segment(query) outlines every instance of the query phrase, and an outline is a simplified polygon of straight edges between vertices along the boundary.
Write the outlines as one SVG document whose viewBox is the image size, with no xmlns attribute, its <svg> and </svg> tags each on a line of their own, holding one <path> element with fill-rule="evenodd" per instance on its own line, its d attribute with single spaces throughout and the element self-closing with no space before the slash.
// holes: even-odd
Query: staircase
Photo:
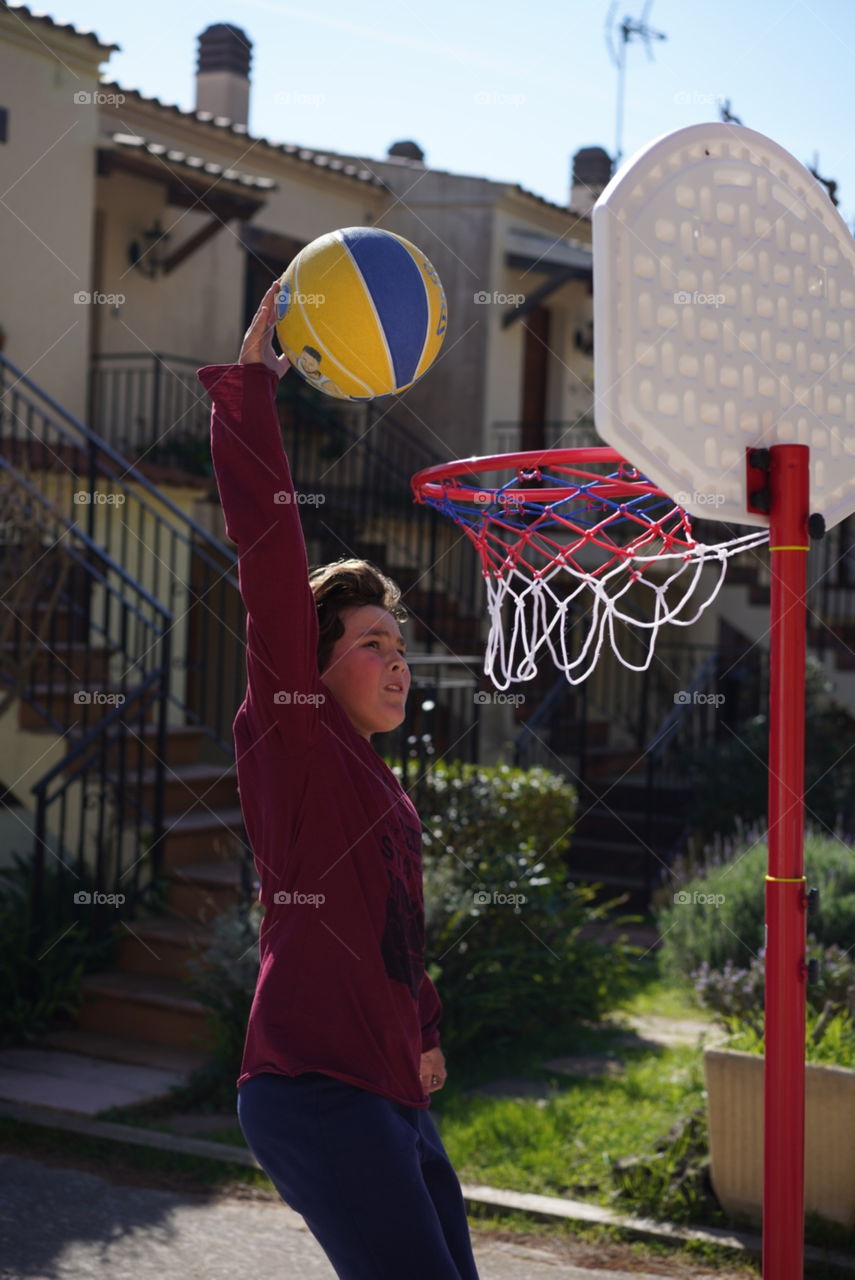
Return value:
<svg viewBox="0 0 855 1280">
<path fill-rule="evenodd" d="M 46 1044 L 91 1056 L 185 1072 L 203 1061 L 211 1043 L 206 1011 L 184 983 L 190 962 L 212 939 L 210 924 L 219 913 L 254 897 L 252 865 L 237 794 L 230 725 L 244 689 L 243 618 L 232 549 L 182 511 L 135 466 L 57 404 L 0 355 L 0 599 L 0 710 L 12 713 L 0 739 L 0 777 L 14 789 L 16 778 L 34 778 L 34 910 L 41 901 L 45 865 L 66 867 L 69 892 L 87 875 L 94 891 L 125 895 L 121 909 L 81 905 L 79 920 L 96 935 L 110 933 L 116 940 L 114 968 L 85 976 L 77 1026 L 52 1032 Z M 461 740 L 474 751 L 472 675 L 454 675 L 450 648 L 480 649 L 480 582 L 468 547 L 455 548 L 456 530 L 440 529 L 435 512 L 413 507 L 407 493 L 410 444 L 384 420 L 372 443 L 346 430 L 337 475 L 326 474 L 327 503 L 321 520 L 302 509 L 309 553 L 316 562 L 363 554 L 400 582 L 413 617 L 410 645 L 428 652 L 414 670 L 414 687 L 426 689 L 425 710 L 416 701 L 400 742 L 402 758 L 430 732 L 442 750 Z M 318 456 L 326 437 L 294 429 L 302 442 L 291 459 L 298 491 L 314 485 L 331 464 Z M 432 459 L 415 449 L 413 471 Z M 390 511 L 388 493 L 398 493 L 399 510 Z M 432 567 L 442 560 L 444 577 Z"/>
<path fill-rule="evenodd" d="M 723 638 L 718 646 L 676 643 L 662 637 L 656 646 L 656 658 L 646 672 L 627 670 L 605 646 L 593 676 L 575 688 L 559 676 L 516 735 L 516 760 L 523 765 L 537 763 L 564 770 L 578 792 L 578 813 L 565 861 L 572 879 L 604 886 L 602 896 L 626 895 L 627 910 L 646 911 L 654 892 L 666 883 L 675 857 L 684 850 L 689 827 L 691 794 L 682 768 L 686 752 L 714 739 L 722 730 L 722 715 L 705 697 L 723 687 L 739 649 L 733 637 Z M 758 670 L 750 682 L 755 692 L 765 688 L 765 675 Z"/>
</svg>

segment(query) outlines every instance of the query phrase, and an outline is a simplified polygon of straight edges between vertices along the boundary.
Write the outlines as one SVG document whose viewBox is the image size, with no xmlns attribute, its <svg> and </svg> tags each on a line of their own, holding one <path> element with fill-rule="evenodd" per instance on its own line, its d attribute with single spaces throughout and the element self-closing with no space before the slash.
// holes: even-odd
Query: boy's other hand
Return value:
<svg viewBox="0 0 855 1280">
<path fill-rule="evenodd" d="M 420 1070 L 420 1078 L 422 1086 L 427 1094 L 442 1088 L 446 1080 L 446 1071 L 444 1055 L 439 1046 L 421 1055 Z"/>
<path fill-rule="evenodd" d="M 287 371 L 290 365 L 286 355 L 276 355 L 271 341 L 275 325 L 274 318 L 274 309 L 279 290 L 278 279 L 268 289 L 251 323 L 244 336 L 239 356 L 239 363 L 262 363 L 281 378 Z"/>
</svg>

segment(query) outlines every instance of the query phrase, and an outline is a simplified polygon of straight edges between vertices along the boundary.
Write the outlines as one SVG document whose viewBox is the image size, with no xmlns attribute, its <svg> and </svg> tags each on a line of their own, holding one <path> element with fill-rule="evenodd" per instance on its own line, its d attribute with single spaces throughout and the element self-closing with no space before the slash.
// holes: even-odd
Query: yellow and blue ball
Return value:
<svg viewBox="0 0 855 1280">
<path fill-rule="evenodd" d="M 431 366 L 441 347 L 447 325 L 447 310 L 444 289 L 432 264 L 413 244 L 397 234 L 371 227 L 353 227 L 334 231 L 313 241 L 300 252 L 281 277 L 275 315 L 280 346 L 298 372 L 314 387 L 336 398 L 360 400 L 401 392 L 419 379 Z"/>
</svg>

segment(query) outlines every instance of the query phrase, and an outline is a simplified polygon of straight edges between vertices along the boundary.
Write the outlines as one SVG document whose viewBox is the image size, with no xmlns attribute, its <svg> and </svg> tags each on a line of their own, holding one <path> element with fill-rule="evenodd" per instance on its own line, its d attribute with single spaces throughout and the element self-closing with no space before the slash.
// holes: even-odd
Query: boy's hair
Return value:
<svg viewBox="0 0 855 1280">
<path fill-rule="evenodd" d="M 319 630 L 317 657 L 320 672 L 324 671 L 329 661 L 334 644 L 344 634 L 345 626 L 341 614 L 344 609 L 369 605 L 375 605 L 388 611 L 400 624 L 409 618 L 400 601 L 401 595 L 400 588 L 374 565 L 363 559 L 345 558 L 310 571 L 309 582 L 318 612 Z"/>
</svg>

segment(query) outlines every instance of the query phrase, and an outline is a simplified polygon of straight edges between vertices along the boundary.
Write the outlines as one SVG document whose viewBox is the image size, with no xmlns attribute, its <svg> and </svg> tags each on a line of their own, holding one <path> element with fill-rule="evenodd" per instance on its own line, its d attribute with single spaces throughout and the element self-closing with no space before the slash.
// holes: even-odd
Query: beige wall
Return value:
<svg viewBox="0 0 855 1280">
<path fill-rule="evenodd" d="M 153 350 L 197 358 L 205 364 L 235 360 L 243 328 L 245 251 L 240 243 L 238 222 L 233 220 L 168 275 L 149 280 L 128 265 L 128 243 L 157 217 L 170 236 L 168 251 L 173 252 L 210 220 L 209 214 L 164 204 L 164 187 L 155 178 L 114 172 L 98 181 L 98 205 L 104 216 L 105 292 L 123 292 L 127 298 L 118 317 L 110 317 L 101 325 L 103 351 Z M 388 194 L 340 175 L 318 171 L 271 148 L 213 125 L 202 124 L 130 97 L 120 110 L 106 106 L 101 114 L 101 133 L 128 132 L 258 177 L 272 177 L 278 184 L 250 225 L 307 242 L 334 228 L 373 222 L 388 199 Z"/>
<path fill-rule="evenodd" d="M 89 339 L 90 307 L 75 303 L 75 293 L 90 290 L 94 184 L 94 145 L 98 108 L 92 101 L 75 103 L 74 94 L 94 95 L 98 89 L 98 63 L 107 52 L 88 39 L 52 30 L 45 24 L 29 24 L 12 11 L 0 6 L 0 80 L 3 104 L 9 110 L 8 141 L 0 146 L 0 176 L 5 204 L 0 206 L 0 277 L 4 285 L 0 307 L 0 321 L 7 335 L 5 354 L 72 412 L 79 415 L 84 409 Z"/>
<path fill-rule="evenodd" d="M 543 302 L 550 312 L 550 332 L 547 383 L 547 416 L 550 421 L 572 423 L 591 409 L 592 359 L 575 350 L 574 335 L 591 308 L 586 283 L 572 280 L 550 294 Z M 520 421 L 522 409 L 524 330 L 520 321 L 502 328 L 502 316 L 512 303 L 490 304 L 483 307 L 490 337 L 487 355 L 485 406 L 483 426 L 483 452 L 494 451 L 494 423 Z M 563 216 L 550 209 L 539 210 L 512 192 L 495 211 L 491 266 L 493 288 L 505 295 L 529 296 L 547 279 L 535 269 L 526 271 L 505 266 L 505 243 L 510 230 L 528 230 L 560 240 L 577 231 L 572 215 Z M 563 444 L 570 446 L 573 442 L 569 434 Z"/>
</svg>

